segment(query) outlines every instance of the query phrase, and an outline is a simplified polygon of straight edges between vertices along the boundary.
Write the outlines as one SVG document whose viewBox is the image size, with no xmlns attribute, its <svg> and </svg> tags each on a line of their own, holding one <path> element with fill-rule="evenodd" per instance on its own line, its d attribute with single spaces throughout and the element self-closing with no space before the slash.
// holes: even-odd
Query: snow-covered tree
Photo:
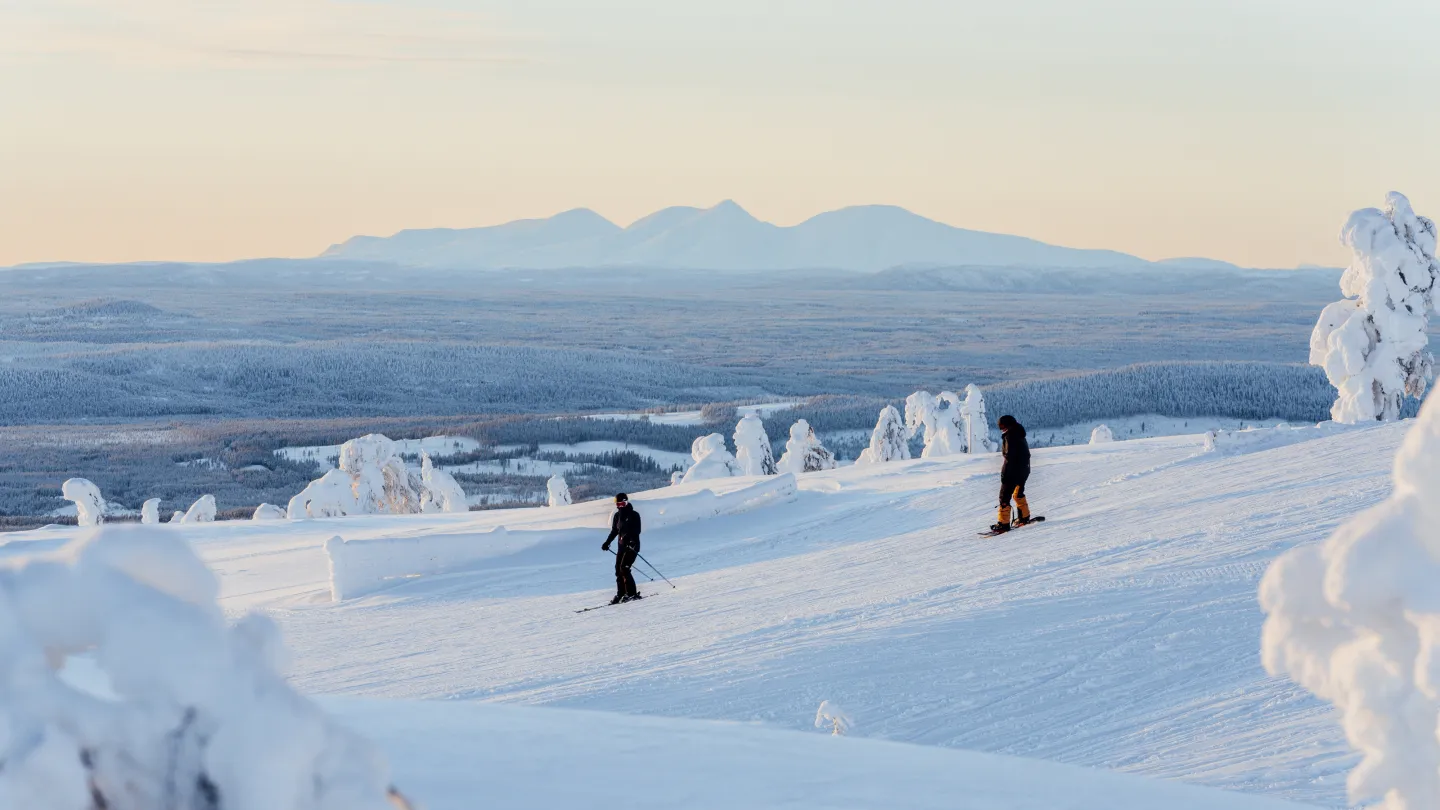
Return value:
<svg viewBox="0 0 1440 810">
<path fill-rule="evenodd" d="M 929 458 L 964 453 L 966 449 L 962 423 L 962 405 L 958 397 L 952 392 L 942 392 L 937 396 L 925 391 L 917 391 L 906 399 L 906 423 L 912 434 L 923 428 L 924 434 L 924 448 L 920 457 Z"/>
<path fill-rule="evenodd" d="M 992 453 L 998 450 L 991 437 L 984 395 L 978 386 L 972 384 L 966 387 L 966 397 L 960 412 L 964 421 L 964 440 L 967 453 Z"/>
<path fill-rule="evenodd" d="M 1262 633 L 1262 661 L 1270 674 L 1285 675 L 1336 707 L 1347 739 L 1362 757 L 1347 781 L 1352 804 L 1402 810 L 1440 807 L 1440 628 L 1440 603 L 1436 599 L 1440 568 L 1440 402 L 1431 396 L 1400 447 L 1393 468 L 1394 487 L 1388 500 L 1351 518 L 1322 544 L 1305 544 L 1289 550 L 1272 564 L 1260 584 L 1260 603 L 1267 616 Z"/>
<path fill-rule="evenodd" d="M 266 503 L 262 503 L 256 507 L 250 519 L 253 521 L 264 521 L 285 520 L 287 517 L 285 510 L 277 506 Z"/>
<path fill-rule="evenodd" d="M 168 522 L 172 524 L 179 524 L 184 522 L 185 513 L 177 510 L 173 512 L 169 521 Z"/>
<path fill-rule="evenodd" d="M 266 808 L 294 810 L 389 810 L 386 768 L 378 750 L 328 717 L 322 709 L 287 683 L 280 670 L 285 655 L 277 626 L 264 614 L 252 614 L 230 624 L 218 604 L 219 583 L 181 537 L 149 527 L 106 528 L 92 541 L 74 544 L 59 558 L 16 560 L 0 581 L 0 777 L 0 807 L 42 810 L 240 810 Z M 110 695 L 100 700 L 59 675 L 68 656 L 85 652 L 105 677 Z"/>
<path fill-rule="evenodd" d="M 803 418 L 795 422 L 790 429 L 785 451 L 777 464 L 778 471 L 782 473 L 799 473 L 835 469 L 837 464 L 834 454 L 824 447 L 812 428 Z"/>
<path fill-rule="evenodd" d="M 152 498 L 147 500 L 142 504 L 141 513 L 141 524 L 157 524 L 160 522 L 159 511 L 160 498 Z"/>
<path fill-rule="evenodd" d="M 881 411 L 867 448 L 863 450 L 856 463 L 861 464 L 882 463 L 910 459 L 907 429 L 897 409 L 892 406 L 887 406 Z"/>
<path fill-rule="evenodd" d="M 670 482 L 672 486 L 683 483 L 685 474 L 684 471 L 678 470 L 672 471 Z"/>
<path fill-rule="evenodd" d="M 1114 442 L 1113 432 L 1107 425 L 1101 424 L 1093 429 L 1089 440 L 1089 444 L 1093 445 Z"/>
<path fill-rule="evenodd" d="M 717 433 L 699 437 L 692 442 L 692 456 L 694 462 L 681 479 L 683 483 L 736 476 L 742 474 L 734 456 L 727 450 L 724 435 Z"/>
<path fill-rule="evenodd" d="M 77 522 L 79 526 L 98 526 L 104 523 L 106 505 L 98 487 L 89 480 L 81 478 L 70 478 L 62 483 L 62 498 L 74 502 L 77 513 Z"/>
<path fill-rule="evenodd" d="M 206 494 L 198 498 L 185 513 L 180 522 L 188 524 L 214 522 L 217 511 L 217 505 L 214 496 L 210 494 Z"/>
<path fill-rule="evenodd" d="M 838 706 L 830 701 L 823 701 L 818 708 L 814 724 L 816 728 L 829 728 L 833 736 L 844 736 L 852 726 L 853 722 L 848 714 Z"/>
<path fill-rule="evenodd" d="M 736 459 L 742 475 L 758 476 L 777 474 L 777 469 L 770 440 L 765 430 L 763 422 L 759 416 L 753 412 L 745 415 L 737 424 L 734 434 L 736 450 Z"/>
<path fill-rule="evenodd" d="M 1428 316 L 1437 307 L 1437 283 L 1440 279 L 1440 263 L 1435 258 L 1437 231 L 1433 221 L 1415 215 L 1406 196 L 1391 191 L 1384 210 L 1364 209 L 1353 212 L 1342 230 L 1341 241 L 1352 250 L 1352 260 L 1341 279 L 1341 291 L 1347 298 L 1325 307 L 1311 335 L 1310 364 L 1322 367 L 1339 394 L 1331 412 L 1334 421 L 1353 424 L 1368 420 L 1398 420 L 1405 396 L 1422 397 L 1433 374 L 1433 357 L 1428 350 Z"/>
<path fill-rule="evenodd" d="M 548 507 L 558 507 L 571 505 L 572 500 L 566 479 L 561 474 L 554 474 L 547 481 Z"/>
<path fill-rule="evenodd" d="M 339 467 L 312 482 L 288 503 L 287 512 L 288 518 L 295 519 L 363 514 L 415 514 L 423 512 L 464 512 L 468 506 L 463 490 L 450 475 L 434 467 L 427 454 L 422 454 L 422 469 L 418 473 L 406 467 L 391 439 L 379 434 L 371 434 L 345 443 L 340 450 Z"/>
</svg>

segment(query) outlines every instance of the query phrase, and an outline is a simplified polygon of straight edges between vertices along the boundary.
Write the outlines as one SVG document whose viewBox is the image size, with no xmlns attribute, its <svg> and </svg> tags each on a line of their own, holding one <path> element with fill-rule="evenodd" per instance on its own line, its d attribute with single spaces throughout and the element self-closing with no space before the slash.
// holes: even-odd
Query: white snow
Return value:
<svg viewBox="0 0 1440 810">
<path fill-rule="evenodd" d="M 1114 435 L 1111 429 L 1105 424 L 1100 424 L 1093 429 L 1088 443 L 1092 445 L 1105 444 L 1115 441 Z"/>
<path fill-rule="evenodd" d="M 442 435 L 420 439 L 408 439 L 392 440 L 395 446 L 394 453 L 398 455 L 418 455 L 423 452 L 442 458 L 446 456 L 472 452 L 481 448 L 480 442 L 470 437 L 452 436 Z M 275 451 L 276 455 L 294 461 L 313 461 L 326 466 L 337 466 L 343 445 L 327 445 L 325 446 L 301 446 L 281 448 Z"/>
<path fill-rule="evenodd" d="M 74 503 L 78 526 L 92 527 L 103 524 L 104 520 L 106 505 L 98 487 L 89 480 L 81 478 L 70 478 L 62 483 L 62 497 Z"/>
<path fill-rule="evenodd" d="M 1390 460 L 1411 422 L 1331 432 L 1296 428 L 1298 442 L 1239 454 L 1205 452 L 1199 435 L 1036 450 L 1028 496 L 1048 522 L 997 541 L 974 537 L 991 520 L 998 456 L 956 455 L 761 479 L 735 478 L 632 494 L 646 524 L 643 553 L 679 587 L 641 581 L 644 603 L 577 615 L 571 611 L 609 599 L 613 558 L 597 549 L 610 519 L 608 504 L 458 514 L 353 516 L 324 521 L 233 522 L 162 529 L 188 541 L 220 575 L 220 604 L 228 614 L 263 608 L 292 641 L 294 685 L 304 693 L 378 697 L 402 703 L 327 702 L 387 748 L 401 786 L 429 810 L 472 807 L 477 795 L 514 808 L 609 806 L 619 794 L 636 808 L 750 806 L 1050 808 L 1262 807 L 1259 799 L 1064 767 L 1077 765 L 1336 807 L 1345 804 L 1345 774 L 1356 761 L 1327 704 L 1262 668 L 1256 651 L 1264 618 L 1255 597 L 1260 575 L 1285 550 L 1322 540 L 1359 511 L 1391 495 Z M 49 528 L 0 536 L 0 558 L 47 549 L 86 530 Z M 851 736 L 835 740 L 812 725 L 822 699 L 854 718 Z M 634 770 L 614 766 L 631 755 L 655 766 L 651 790 L 635 790 Z M 488 705 L 494 702 L 601 710 L 607 714 Z M 333 577 L 325 542 L 338 533 L 343 541 Z M 1052 761 L 1035 763 L 945 748 Z"/>
<path fill-rule="evenodd" d="M 886 406 L 880 413 L 876 426 L 872 433 L 868 447 L 861 452 L 856 464 L 870 464 L 906 460 L 910 459 L 909 434 L 899 413 L 893 406 Z"/>
<path fill-rule="evenodd" d="M 574 462 L 541 460 L 526 458 L 510 458 L 512 459 L 480 461 L 457 465 L 443 465 L 442 469 L 451 474 L 505 474 L 521 476 L 546 477 L 573 473 L 584 468 L 585 464 Z"/>
<path fill-rule="evenodd" d="M 262 503 L 256 507 L 251 517 L 251 521 L 260 521 L 283 520 L 287 519 L 287 514 L 285 510 L 277 506 L 266 503 Z"/>
<path fill-rule="evenodd" d="M 777 464 L 778 472 L 795 474 L 835 469 L 837 465 L 834 455 L 824 447 L 811 426 L 805 420 L 799 419 L 791 426 L 785 450 Z"/>
<path fill-rule="evenodd" d="M 560 507 L 572 505 L 572 498 L 565 478 L 560 475 L 555 475 L 547 480 L 547 506 L 552 507 Z"/>
<path fill-rule="evenodd" d="M 284 656 L 274 623 L 256 613 L 228 627 L 216 603 L 217 581 L 176 533 L 148 527 L 106 530 L 90 540 L 77 540 L 53 557 L 15 555 L 0 578 L 0 807 L 57 810 L 155 810 L 201 810 L 218 806 L 240 810 L 386 810 L 387 770 L 375 749 L 329 720 L 315 705 L 288 686 L 277 670 Z M 69 655 L 89 649 L 105 681 L 104 698 L 70 684 L 57 673 Z"/>
<path fill-rule="evenodd" d="M 189 524 L 214 522 L 217 511 L 217 504 L 213 495 L 205 494 L 196 500 L 184 514 L 179 522 Z"/>
<path fill-rule="evenodd" d="M 966 453 L 986 453 L 997 452 L 999 448 L 993 440 L 990 432 L 986 406 L 982 392 L 978 386 L 972 384 L 966 387 L 966 397 L 961 408 L 961 412 L 964 422 L 964 430 Z"/>
<path fill-rule="evenodd" d="M 692 457 L 694 461 L 681 480 L 686 483 L 733 477 L 741 474 L 741 469 L 735 458 L 727 449 L 724 436 L 718 433 L 713 433 L 705 436 L 697 437 L 692 444 Z"/>
<path fill-rule="evenodd" d="M 397 453 L 398 444 L 380 434 L 371 434 L 345 443 L 340 449 L 338 469 L 332 469 L 291 499 L 286 512 L 290 519 L 316 518 L 369 514 L 410 514 L 424 512 L 459 512 L 468 510 L 464 492 L 449 474 L 434 468 L 427 453 L 422 450 L 422 466 L 419 474 L 407 468 Z"/>
<path fill-rule="evenodd" d="M 1357 804 L 1380 800 L 1390 810 L 1440 806 L 1440 602 L 1440 401 L 1431 400 L 1408 433 L 1393 466 L 1394 492 L 1386 501 L 1348 520 L 1321 545 L 1307 545 L 1291 550 L 1269 568 L 1261 585 L 1261 601 L 1269 616 L 1264 627 L 1264 661 L 1269 672 L 1287 675 L 1336 707 L 1348 741 L 1363 757 L 1349 777 L 1350 799 Z"/>
<path fill-rule="evenodd" d="M 771 443 L 758 410 L 760 406 L 752 406 L 753 410 L 744 414 L 737 424 L 733 437 L 736 448 L 736 460 L 741 474 L 750 476 L 771 475 L 778 473 Z"/>
<path fill-rule="evenodd" d="M 1345 423 L 1398 419 L 1405 396 L 1422 397 L 1433 374 L 1433 358 L 1428 349 L 1428 315 L 1437 305 L 1435 294 L 1440 277 L 1440 264 L 1435 257 L 1437 234 L 1433 221 L 1415 215 L 1406 196 L 1390 191 L 1384 211 L 1372 208 L 1354 211 L 1342 229 L 1341 240 L 1352 252 L 1352 261 L 1341 279 L 1341 292 L 1347 297 L 1324 308 L 1310 338 L 1310 363 L 1322 367 L 1339 394 L 1331 412 L 1333 420 Z"/>
<path fill-rule="evenodd" d="M 142 524 L 157 524 L 160 522 L 159 515 L 159 505 L 162 499 L 156 498 L 152 498 L 147 500 L 142 504 L 141 515 L 141 520 Z"/>
<path fill-rule="evenodd" d="M 912 434 L 923 429 L 924 445 L 921 458 L 936 458 L 966 452 L 964 435 L 962 403 L 952 391 L 933 395 L 926 391 L 918 391 L 907 397 L 905 405 L 905 421 Z"/>
</svg>

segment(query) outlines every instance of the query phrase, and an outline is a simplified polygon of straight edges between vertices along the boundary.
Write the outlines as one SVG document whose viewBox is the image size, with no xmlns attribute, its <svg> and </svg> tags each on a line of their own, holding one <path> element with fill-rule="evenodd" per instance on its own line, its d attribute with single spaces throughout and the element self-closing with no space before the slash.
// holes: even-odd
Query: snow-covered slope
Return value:
<svg viewBox="0 0 1440 810">
<path fill-rule="evenodd" d="M 578 615 L 573 610 L 605 601 L 612 589 L 611 557 L 598 549 L 608 515 L 603 504 L 507 512 L 177 526 L 221 574 L 222 604 L 232 611 L 262 608 L 278 619 L 295 654 L 293 677 L 302 689 L 315 693 L 452 701 L 432 710 L 440 714 L 467 701 L 497 701 L 701 720 L 728 720 L 811 734 L 821 700 L 844 706 L 854 719 L 852 736 L 1050 760 L 1335 807 L 1344 805 L 1344 771 L 1354 762 L 1328 709 L 1291 682 L 1268 677 L 1260 666 L 1256 585 L 1268 562 L 1293 544 L 1321 540 L 1341 521 L 1389 493 L 1389 466 L 1406 424 L 1340 432 L 1292 431 L 1294 443 L 1253 452 L 1245 441 L 1225 452 L 1204 452 L 1201 436 L 1185 436 L 1036 451 L 1029 501 L 1049 522 L 985 541 L 975 533 L 992 520 L 998 458 L 983 455 L 900 462 L 801 475 L 796 495 L 646 531 L 642 553 L 679 586 L 640 582 L 647 601 Z M 333 603 L 325 543 L 334 536 L 387 545 L 390 588 Z M 642 516 L 672 509 L 707 486 L 744 488 L 753 478 L 671 487 L 636 498 Z M 9 536 L 0 554 L 56 545 L 75 531 L 47 530 Z M 476 544 L 463 565 L 438 568 L 404 549 L 463 546 Z M 620 745 L 641 744 L 641 727 L 614 721 Z M 1037 794 L 1014 806 L 1051 807 Z M 710 731 L 679 731 L 678 746 Z M 803 785 L 839 778 L 824 770 Z M 402 775 L 407 754 L 391 750 Z M 611 755 L 595 750 L 596 768 Z M 399 728 L 391 740 L 415 739 Z"/>
<path fill-rule="evenodd" d="M 728 199 L 710 209 L 671 207 L 649 215 L 622 229 L 585 208 L 541 220 L 523 220 L 485 228 L 406 230 L 387 238 L 358 236 L 327 249 L 321 258 L 379 261 L 415 266 L 548 269 L 574 267 L 631 266 L 673 269 L 732 270 L 828 269 L 874 271 L 904 265 L 952 265 L 1108 268 L 1148 266 L 1144 260 L 1120 252 L 1059 247 L 1023 237 L 955 228 L 892 206 L 856 206 L 821 214 L 792 227 L 780 227 L 757 219 Z"/>
</svg>

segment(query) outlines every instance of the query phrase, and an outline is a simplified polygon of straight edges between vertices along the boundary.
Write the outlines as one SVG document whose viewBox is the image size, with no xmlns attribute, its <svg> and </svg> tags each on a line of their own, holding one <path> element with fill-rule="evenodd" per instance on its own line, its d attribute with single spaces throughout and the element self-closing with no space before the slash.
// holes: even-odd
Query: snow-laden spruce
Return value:
<svg viewBox="0 0 1440 810">
<path fill-rule="evenodd" d="M 1341 240 L 1352 252 L 1352 259 L 1340 282 L 1345 299 L 1325 307 L 1311 335 L 1309 363 L 1322 367 L 1339 394 L 1331 412 L 1334 421 L 1351 424 L 1369 420 L 1398 420 L 1405 396 L 1422 397 L 1433 374 L 1433 358 L 1428 349 L 1428 315 L 1436 306 L 1436 289 L 1440 266 L 1435 257 L 1437 239 L 1436 226 L 1431 220 L 1415 215 L 1406 196 L 1391 191 L 1383 211 L 1372 208 L 1354 211 L 1342 229 Z"/>
<path fill-rule="evenodd" d="M 1393 493 L 1389 499 L 1344 523 L 1325 543 L 1294 548 L 1271 565 L 1260 585 L 1260 602 L 1267 615 L 1262 637 L 1264 665 L 1271 674 L 1284 674 L 1337 707 L 1348 741 L 1363 757 L 1347 781 L 1353 803 L 1379 801 L 1390 810 L 1415 810 L 1440 806 L 1440 631 L 1440 402 L 1431 397 L 1396 455 L 1393 471 Z"/>
<path fill-rule="evenodd" d="M 962 453 L 966 452 L 963 424 L 962 403 L 954 392 L 942 392 L 938 395 L 933 395 L 926 391 L 918 391 L 907 397 L 905 405 L 905 421 L 912 434 L 923 429 L 924 443 L 921 458 L 930 458 Z"/>
<path fill-rule="evenodd" d="M 1110 443 L 1114 441 L 1114 436 L 1112 431 L 1106 424 L 1100 424 L 1092 430 L 1089 441 L 1091 445 Z"/>
<path fill-rule="evenodd" d="M 694 462 L 681 479 L 685 483 L 722 478 L 732 477 L 742 474 L 735 458 L 727 449 L 724 436 L 718 432 L 696 438 L 692 443 L 692 456 Z"/>
<path fill-rule="evenodd" d="M 348 441 L 340 448 L 339 468 L 329 471 L 291 499 L 287 507 L 289 519 L 315 518 L 365 514 L 415 514 L 425 512 L 462 512 L 468 509 L 463 490 L 450 475 L 434 467 L 427 454 L 422 454 L 422 469 L 420 473 L 410 470 L 399 456 L 394 442 L 379 433 Z"/>
<path fill-rule="evenodd" d="M 770 440 L 760 417 L 754 412 L 745 415 L 737 424 L 733 437 L 736 448 L 736 459 L 742 475 L 756 476 L 763 475 L 773 475 L 778 472 Z"/>
<path fill-rule="evenodd" d="M 829 729 L 833 736 L 844 736 L 853 725 L 853 721 L 845 711 L 829 700 L 824 700 L 818 707 L 814 723 L 816 728 Z"/>
<path fill-rule="evenodd" d="M 869 446 L 860 454 L 856 464 L 870 464 L 904 460 L 908 460 L 910 456 L 908 437 L 909 433 L 897 409 L 893 406 L 886 406 L 881 412 L 871 436 Z"/>
<path fill-rule="evenodd" d="M 800 419 L 795 422 L 790 429 L 785 451 L 777 464 L 778 471 L 782 473 L 799 473 L 835 469 L 837 464 L 834 454 L 823 446 L 820 440 L 806 420 Z"/>
<path fill-rule="evenodd" d="M 964 439 L 967 452 L 972 454 L 997 452 L 998 448 L 992 440 L 990 433 L 986 406 L 983 394 L 978 386 L 971 384 L 966 387 L 966 396 L 961 411 L 964 422 Z"/>
<path fill-rule="evenodd" d="M 566 480 L 562 475 L 554 474 L 547 481 L 547 505 L 551 508 L 572 505 L 572 497 Z"/>
<path fill-rule="evenodd" d="M 262 614 L 252 614 L 229 626 L 217 603 L 218 582 L 183 539 L 155 528 L 111 528 L 92 540 L 71 544 L 60 557 L 12 561 L 0 579 L 0 807 L 71 810 L 388 810 L 386 766 L 370 744 L 335 724 L 312 702 L 289 686 L 278 670 L 285 658 L 276 625 Z M 102 699 L 67 683 L 57 672 L 70 655 L 86 651 L 105 678 L 94 686 L 109 693 Z"/>
<path fill-rule="evenodd" d="M 141 523 L 148 525 L 157 524 L 160 522 L 159 511 L 160 498 L 150 498 L 143 502 L 141 510 Z"/>
<path fill-rule="evenodd" d="M 217 512 L 217 504 L 213 495 L 205 494 L 196 500 L 184 514 L 179 522 L 187 524 L 205 523 L 214 522 Z"/>
<path fill-rule="evenodd" d="M 103 524 L 106 505 L 98 487 L 89 480 L 81 478 L 70 478 L 62 483 L 62 497 L 74 503 L 76 508 L 78 526 L 97 526 Z"/>
</svg>

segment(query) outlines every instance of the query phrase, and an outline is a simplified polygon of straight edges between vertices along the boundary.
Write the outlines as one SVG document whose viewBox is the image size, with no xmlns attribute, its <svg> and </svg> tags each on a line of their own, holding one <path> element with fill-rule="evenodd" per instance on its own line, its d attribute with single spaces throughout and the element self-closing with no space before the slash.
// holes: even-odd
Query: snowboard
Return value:
<svg viewBox="0 0 1440 810">
<path fill-rule="evenodd" d="M 1045 521 L 1045 516 L 1037 516 L 1032 518 L 1028 523 L 1017 526 L 1012 526 L 1010 531 L 1015 531 L 1031 525 Z M 1009 532 L 986 531 L 979 533 L 978 537 L 995 537 Z"/>
</svg>

